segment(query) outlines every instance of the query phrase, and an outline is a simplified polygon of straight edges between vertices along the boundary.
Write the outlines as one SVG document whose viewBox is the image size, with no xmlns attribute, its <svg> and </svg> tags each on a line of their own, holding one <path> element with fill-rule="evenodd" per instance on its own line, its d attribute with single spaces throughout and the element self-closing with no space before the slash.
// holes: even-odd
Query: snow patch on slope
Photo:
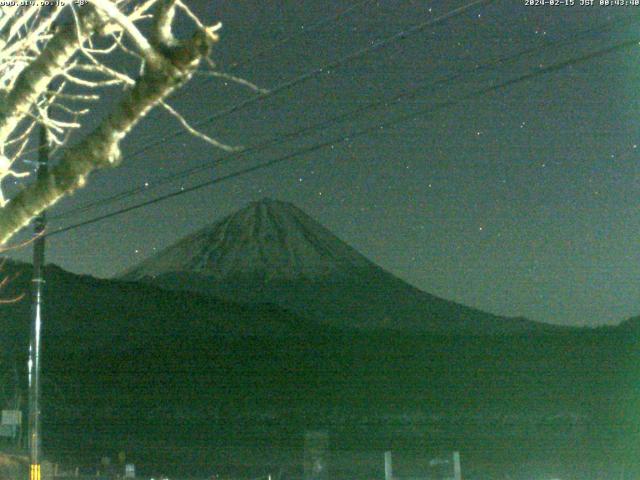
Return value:
<svg viewBox="0 0 640 480">
<path fill-rule="evenodd" d="M 243 209 L 185 238 L 123 274 L 122 278 L 133 280 L 178 272 L 195 273 L 221 280 L 244 278 L 260 279 L 264 281 L 279 280 L 317 279 L 350 273 L 355 269 L 376 267 L 370 261 L 335 236 L 328 230 L 291 203 L 266 199 L 257 202 L 253 202 Z"/>
</svg>

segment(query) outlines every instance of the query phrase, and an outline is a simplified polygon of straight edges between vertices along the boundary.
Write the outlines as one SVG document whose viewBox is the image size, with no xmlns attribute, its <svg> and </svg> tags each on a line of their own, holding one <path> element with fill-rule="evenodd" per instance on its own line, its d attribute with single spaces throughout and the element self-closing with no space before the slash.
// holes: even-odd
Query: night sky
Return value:
<svg viewBox="0 0 640 480">
<path fill-rule="evenodd" d="M 640 196 L 640 143 L 639 126 L 640 47 L 635 46 L 524 81 L 397 124 L 229 181 L 50 238 L 47 260 L 71 271 L 109 278 L 197 229 L 265 196 L 293 202 L 379 265 L 427 292 L 491 312 L 562 324 L 592 325 L 616 323 L 640 312 Z M 178 182 L 153 190 L 156 179 L 221 158 L 224 153 L 189 135 L 170 138 L 180 126 L 165 112 L 155 111 L 126 139 L 122 166 L 92 176 L 84 190 L 54 207 L 52 215 L 148 183 L 147 193 L 51 223 L 52 230 L 324 141 L 456 98 L 635 37 L 640 38 L 640 7 L 525 6 L 525 0 L 502 0 L 479 8 L 374 51 L 202 127 L 209 134 L 227 143 L 247 146 L 486 63 L 555 40 L 556 46 L 527 54 L 504 66 L 467 74 L 397 104 L 383 106 L 309 136 L 222 164 Z M 279 0 L 201 1 L 190 2 L 208 23 L 221 20 L 225 28 L 212 56 L 218 67 L 268 89 L 469 2 L 448 0 L 434 1 Z M 194 123 L 256 94 L 245 87 L 218 79 L 198 77 L 171 102 Z M 362 4 L 337 20 L 303 35 L 301 31 L 358 3 Z M 126 157 L 159 138 L 168 140 L 131 159 Z"/>
</svg>

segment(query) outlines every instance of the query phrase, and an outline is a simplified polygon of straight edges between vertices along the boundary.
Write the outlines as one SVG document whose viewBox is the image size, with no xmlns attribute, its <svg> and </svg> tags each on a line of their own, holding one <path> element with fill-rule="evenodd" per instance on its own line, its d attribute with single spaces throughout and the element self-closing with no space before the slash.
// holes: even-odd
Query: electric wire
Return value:
<svg viewBox="0 0 640 480">
<path fill-rule="evenodd" d="M 274 43 L 239 61 L 233 63 L 229 66 L 228 71 L 233 72 L 239 68 L 250 65 L 260 58 L 264 56 L 268 53 L 298 38 L 306 35 L 326 25 L 334 22 L 369 3 L 373 3 L 377 0 L 363 0 L 334 15 L 324 18 L 304 29 L 288 35 Z M 168 100 L 171 101 L 181 98 L 186 94 L 187 90 L 183 88 L 170 95 Z M 200 86 L 205 86 L 216 79 L 211 77 L 202 82 Z M 220 73 L 226 73 L 224 70 Z"/>
<path fill-rule="evenodd" d="M 90 210 L 96 207 L 102 207 L 135 195 L 150 192 L 160 187 L 188 177 L 203 171 L 210 170 L 227 161 L 232 160 L 282 144 L 324 128 L 330 127 L 346 120 L 383 106 L 387 107 L 414 97 L 423 91 L 451 83 L 475 73 L 499 67 L 534 53 L 540 52 L 559 45 L 568 45 L 595 31 L 602 34 L 621 24 L 626 25 L 638 22 L 640 15 L 617 20 L 572 34 L 570 39 L 564 38 L 546 41 L 536 46 L 511 54 L 500 57 L 494 60 L 465 69 L 429 83 L 424 83 L 387 98 L 372 102 L 294 131 L 275 135 L 262 142 L 252 145 L 240 152 L 226 154 L 220 158 L 148 182 L 152 186 L 142 186 L 127 190 L 93 201 L 49 217 L 53 220 L 71 217 Z"/>
<path fill-rule="evenodd" d="M 288 82 L 283 83 L 275 89 L 263 94 L 258 95 L 209 117 L 193 125 L 199 127 L 234 111 L 261 99 L 267 98 L 273 94 L 278 93 L 314 77 L 328 69 L 334 69 L 344 64 L 369 52 L 388 45 L 393 42 L 419 32 L 429 27 L 434 26 L 463 14 L 468 11 L 481 5 L 495 2 L 497 0 L 477 0 L 471 3 L 461 6 L 433 19 L 415 25 L 405 31 L 404 30 L 354 52 L 333 62 L 301 75 Z M 173 134 L 146 145 L 126 156 L 125 160 L 129 160 L 151 149 L 188 133 L 184 130 L 178 130 Z M 60 218 L 68 215 L 64 213 L 50 218 Z M 248 149 L 231 155 L 243 154 Z"/>
<path fill-rule="evenodd" d="M 251 64 L 257 59 L 274 50 L 300 37 L 308 34 L 328 24 L 333 23 L 357 9 L 371 3 L 373 3 L 377 0 L 364 0 L 354 4 L 342 11 L 332 16 L 322 19 L 306 28 L 302 30 L 288 35 L 273 44 L 262 49 L 240 61 L 232 63 L 228 68 L 232 71 L 244 66 Z"/>
<path fill-rule="evenodd" d="M 230 64 L 228 70 L 232 72 L 239 68 L 253 64 L 256 60 L 298 38 L 306 35 L 326 25 L 333 23 L 352 12 L 370 3 L 373 3 L 377 0 L 362 0 L 335 14 L 321 19 L 317 22 L 302 30 L 290 34 L 277 41 L 272 44 L 260 49 L 255 53 Z M 183 88 L 177 91 L 177 92 L 170 96 L 169 100 L 174 100 L 184 96 L 186 92 Z M 214 81 L 214 78 L 208 78 L 201 84 L 204 85 Z M 226 73 L 223 69 L 222 73 Z"/>
<path fill-rule="evenodd" d="M 137 204 L 126 207 L 45 233 L 47 237 L 60 234 L 135 210 L 142 208 L 216 184 L 260 170 L 266 169 L 294 158 L 321 150 L 376 131 L 380 130 L 463 103 L 468 100 L 504 89 L 519 83 L 523 82 L 604 56 L 614 52 L 638 46 L 640 42 L 640 37 L 635 39 L 623 42 L 574 58 L 549 65 L 521 75 L 500 83 L 469 93 L 458 98 L 435 104 L 431 107 L 397 117 L 384 123 L 373 125 L 330 140 L 297 150 L 293 152 L 256 165 L 239 170 L 226 175 L 171 192 Z"/>
<path fill-rule="evenodd" d="M 498 0 L 475 0 L 475 1 L 454 9 L 433 19 L 414 25 L 406 30 L 402 30 L 383 39 L 379 40 L 368 46 L 359 49 L 334 61 L 300 75 L 275 87 L 267 92 L 256 95 L 220 111 L 192 125 L 196 129 L 214 121 L 240 111 L 249 106 L 262 101 L 289 90 L 321 75 L 328 70 L 334 70 L 342 67 L 349 62 L 357 59 L 371 52 L 379 50 L 399 41 L 403 40 L 428 28 L 436 26 L 481 6 L 487 5 Z M 178 130 L 170 135 L 148 144 L 128 155 L 127 159 L 133 158 L 168 141 L 190 133 L 184 130 Z"/>
</svg>

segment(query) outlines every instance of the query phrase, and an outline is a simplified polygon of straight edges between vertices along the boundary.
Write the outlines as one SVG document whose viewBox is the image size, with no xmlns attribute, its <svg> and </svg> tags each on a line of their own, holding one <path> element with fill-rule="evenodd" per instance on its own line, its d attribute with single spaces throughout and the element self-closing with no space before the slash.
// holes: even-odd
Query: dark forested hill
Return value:
<svg viewBox="0 0 640 480">
<path fill-rule="evenodd" d="M 357 455 L 391 449 L 420 456 L 435 451 L 458 449 L 463 452 L 468 473 L 504 472 L 515 462 L 547 465 L 567 464 L 575 469 L 625 462 L 630 473 L 638 459 L 637 441 L 639 372 L 638 331 L 632 329 L 578 330 L 510 335 L 417 335 L 398 332 L 335 329 L 269 305 L 242 305 L 192 293 L 164 291 L 153 286 L 73 275 L 56 267 L 48 267 L 45 301 L 43 352 L 45 445 L 48 456 L 93 462 L 124 449 L 144 472 L 208 474 L 214 469 L 249 474 L 287 465 L 293 472 L 299 465 L 303 434 L 310 429 L 329 430 L 335 455 Z M 25 375 L 29 307 L 28 298 L 2 307 L 1 323 L 6 365 L 16 360 L 23 380 Z M 4 293 L 8 296 L 29 290 L 29 265 L 7 264 L 6 274 L 22 273 Z"/>
</svg>

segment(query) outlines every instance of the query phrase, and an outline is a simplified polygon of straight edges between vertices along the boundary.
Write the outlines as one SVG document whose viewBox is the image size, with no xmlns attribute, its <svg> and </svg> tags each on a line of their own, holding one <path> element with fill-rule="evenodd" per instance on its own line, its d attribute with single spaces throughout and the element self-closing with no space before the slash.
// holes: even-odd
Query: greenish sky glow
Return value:
<svg viewBox="0 0 640 480">
<path fill-rule="evenodd" d="M 465 101 L 458 105 L 226 183 L 52 238 L 48 250 L 49 260 L 69 270 L 103 277 L 113 275 L 196 229 L 264 196 L 293 202 L 381 266 L 427 292 L 492 312 L 563 324 L 613 324 L 640 313 L 640 117 L 640 49 L 624 50 Z M 638 23 L 624 24 L 640 16 L 640 7 L 526 7 L 522 1 L 503 0 L 396 43 L 210 125 L 204 130 L 223 141 L 247 145 L 442 77 L 553 40 L 563 40 L 556 47 L 526 55 L 513 63 L 448 83 L 392 107 L 373 110 L 363 116 L 314 135 L 228 164 L 136 198 L 137 201 L 277 156 L 335 135 L 455 98 L 557 62 L 594 51 L 638 35 Z M 466 2 L 456 1 L 393 1 L 370 3 L 306 36 L 298 37 L 238 69 L 234 73 L 269 88 Z M 217 2 L 192 1 L 204 18 L 222 20 L 225 30 L 213 56 L 222 70 L 256 50 L 346 8 L 353 2 L 305 0 Z M 217 158 L 221 154 L 194 138 L 180 137 L 125 163 L 118 169 L 94 176 L 85 190 L 56 206 L 55 213 L 105 196 Z M 198 78 L 173 104 L 195 122 L 253 95 L 243 87 Z M 179 127 L 165 113 L 155 112 L 126 142 L 129 153 Z M 105 205 L 72 220 L 80 220 L 134 202 Z M 607 32 L 597 27 L 610 22 L 621 22 Z M 577 32 L 594 29 L 578 38 Z"/>
</svg>

